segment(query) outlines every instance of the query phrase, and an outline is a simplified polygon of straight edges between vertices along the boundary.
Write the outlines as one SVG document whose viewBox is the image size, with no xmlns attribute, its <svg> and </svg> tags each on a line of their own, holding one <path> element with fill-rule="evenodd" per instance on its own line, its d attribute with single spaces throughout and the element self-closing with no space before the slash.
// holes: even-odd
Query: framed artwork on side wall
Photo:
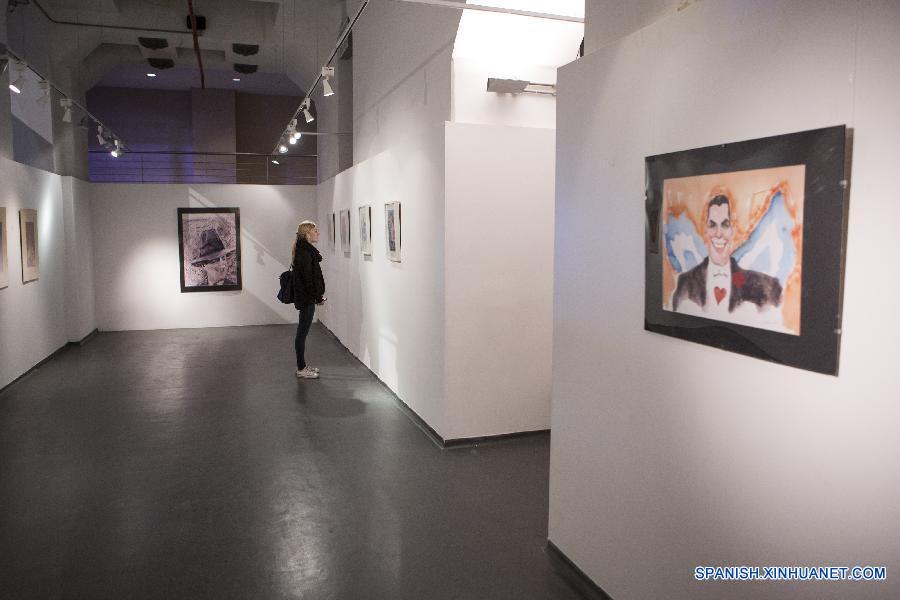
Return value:
<svg viewBox="0 0 900 600">
<path fill-rule="evenodd" d="M 340 226 L 341 248 L 344 253 L 350 253 L 350 210 L 340 210 Z"/>
<path fill-rule="evenodd" d="M 363 206 L 359 208 L 360 245 L 361 251 L 364 256 L 371 256 L 372 252 L 371 233 L 371 206 Z"/>
<path fill-rule="evenodd" d="M 333 252 L 336 248 L 336 215 L 333 211 L 330 216 L 329 225 L 329 236 L 331 249 Z"/>
<path fill-rule="evenodd" d="M 178 208 L 178 227 L 181 285 L 181 293 L 238 290 L 242 290 L 240 227 L 240 215 L 239 208 Z"/>
<path fill-rule="evenodd" d="M 39 268 L 40 264 L 39 257 L 38 224 L 37 210 L 31 209 L 24 209 L 19 211 L 20 223 L 20 231 L 22 266 L 22 272 L 23 284 L 39 279 Z"/>
<path fill-rule="evenodd" d="M 846 192 L 848 187 L 845 125 L 828 128 L 646 157 L 645 329 L 707 345 L 821 373 L 837 375 L 840 334 L 840 314 L 844 248 Z"/>
<path fill-rule="evenodd" d="M 7 233 L 6 212 L 6 208 L 0 206 L 0 289 L 7 288 L 9 283 L 8 268 Z"/>
<path fill-rule="evenodd" d="M 401 203 L 399 202 L 385 204 L 385 218 L 386 244 L 387 256 L 391 261 L 400 262 L 401 240 Z"/>
</svg>

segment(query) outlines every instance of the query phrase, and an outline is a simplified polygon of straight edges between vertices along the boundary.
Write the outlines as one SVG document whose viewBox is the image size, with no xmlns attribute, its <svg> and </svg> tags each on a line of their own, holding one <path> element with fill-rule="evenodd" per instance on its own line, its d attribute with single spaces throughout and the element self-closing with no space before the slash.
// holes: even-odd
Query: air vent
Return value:
<svg viewBox="0 0 900 600">
<path fill-rule="evenodd" d="M 232 45 L 232 49 L 235 54 L 242 56 L 247 56 L 256 55 L 259 50 L 259 45 L 253 44 L 242 44 L 234 43 Z"/>
<path fill-rule="evenodd" d="M 234 70 L 239 73 L 246 74 L 252 74 L 256 72 L 258 68 L 258 65 L 250 64 L 244 64 L 234 63 Z"/>
<path fill-rule="evenodd" d="M 160 50 L 168 47 L 168 41 L 163 38 L 159 38 L 139 37 L 138 40 L 140 45 L 145 48 L 151 50 Z"/>
<path fill-rule="evenodd" d="M 174 67 L 174 61 L 170 59 L 149 58 L 148 61 L 151 66 L 155 68 L 160 70 L 167 69 Z"/>
<path fill-rule="evenodd" d="M 205 16 L 195 15 L 196 23 L 196 28 L 198 31 L 202 31 L 206 29 L 206 20 Z M 192 30 L 191 16 L 187 15 L 185 21 L 187 30 Z"/>
</svg>

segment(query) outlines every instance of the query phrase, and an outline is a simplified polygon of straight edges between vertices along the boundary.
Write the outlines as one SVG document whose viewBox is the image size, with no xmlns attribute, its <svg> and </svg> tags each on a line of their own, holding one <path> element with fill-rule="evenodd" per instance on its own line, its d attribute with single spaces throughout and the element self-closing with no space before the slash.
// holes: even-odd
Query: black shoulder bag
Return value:
<svg viewBox="0 0 900 600">
<path fill-rule="evenodd" d="M 293 272 L 292 267 L 279 275 L 280 288 L 277 294 L 277 299 L 284 304 L 294 304 Z"/>
</svg>

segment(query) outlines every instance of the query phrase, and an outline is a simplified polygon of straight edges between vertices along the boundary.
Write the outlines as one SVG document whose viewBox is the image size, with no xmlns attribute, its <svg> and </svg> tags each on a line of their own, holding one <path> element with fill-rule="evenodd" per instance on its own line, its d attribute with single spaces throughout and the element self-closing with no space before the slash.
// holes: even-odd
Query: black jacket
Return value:
<svg viewBox="0 0 900 600">
<path fill-rule="evenodd" d="M 776 306 L 781 303 L 782 287 L 778 279 L 763 273 L 751 270 L 745 270 L 739 267 L 735 259 L 731 257 L 731 292 L 729 302 L 729 312 L 734 311 L 737 306 L 744 302 L 752 302 L 761 308 L 768 305 Z M 673 309 L 677 311 L 681 300 L 689 299 L 702 307 L 706 305 L 706 280 L 709 260 L 707 256 L 700 264 L 679 276 L 675 292 L 673 296 Z"/>
<path fill-rule="evenodd" d="M 304 239 L 300 239 L 297 243 L 293 266 L 293 275 L 295 307 L 299 310 L 302 305 L 315 304 L 322 302 L 325 291 L 325 284 L 320 265 L 322 257 L 318 250 Z"/>
</svg>

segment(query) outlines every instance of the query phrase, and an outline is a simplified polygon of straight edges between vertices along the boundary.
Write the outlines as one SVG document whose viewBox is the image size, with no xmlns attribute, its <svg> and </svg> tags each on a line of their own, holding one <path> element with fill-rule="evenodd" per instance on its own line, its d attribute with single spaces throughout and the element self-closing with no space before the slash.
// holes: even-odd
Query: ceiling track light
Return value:
<svg viewBox="0 0 900 600">
<path fill-rule="evenodd" d="M 49 84 L 46 80 L 38 81 L 38 85 L 41 90 L 41 95 L 36 99 L 36 103 L 41 106 L 45 106 L 49 103 L 50 97 L 50 88 Z"/>
<path fill-rule="evenodd" d="M 310 111 L 311 104 L 311 100 L 307 96 L 301 105 L 301 110 L 304 116 L 306 123 L 308 124 L 313 122 L 314 118 Z"/>
<path fill-rule="evenodd" d="M 64 109 L 62 120 L 65 123 L 72 123 L 72 100 L 67 98 L 63 98 L 59 100 L 60 107 Z"/>
<path fill-rule="evenodd" d="M 117 157 L 127 151 L 127 147 L 115 133 L 105 125 L 85 107 L 73 99 L 64 91 L 15 53 L 7 48 L 4 44 L 0 43 L 0 61 L 7 63 L 12 63 L 12 67 L 16 72 L 16 77 L 9 85 L 11 91 L 18 94 L 22 92 L 22 88 L 27 81 L 25 77 L 25 70 L 31 71 L 38 81 L 38 86 L 42 91 L 42 95 L 36 99 L 37 103 L 42 106 L 48 105 L 54 90 L 61 96 L 59 100 L 60 106 L 63 110 L 62 121 L 66 123 L 72 123 L 73 117 L 73 109 L 76 108 L 83 114 L 77 127 L 88 130 L 91 122 L 97 124 L 97 138 L 99 145 L 116 153 L 112 155 Z"/>
<path fill-rule="evenodd" d="M 301 105 L 295 112 L 292 118 L 296 119 L 302 113 L 307 124 L 312 123 L 315 119 L 311 111 L 311 102 L 310 98 L 314 92 L 320 80 L 323 80 L 323 93 L 327 96 L 332 95 L 334 91 L 328 81 L 334 74 L 334 68 L 328 66 L 336 58 L 346 42 L 348 43 L 347 50 L 350 44 L 349 40 L 355 25 L 372 0 L 361 0 L 356 14 L 349 21 L 340 34 L 332 51 L 325 62 L 318 76 L 309 89 Z M 280 146 L 283 146 L 283 137 L 276 147 L 280 152 Z"/>
<path fill-rule="evenodd" d="M 279 153 L 284 154 L 288 152 L 288 147 L 284 144 L 283 140 L 279 145 L 278 149 Z"/>
<path fill-rule="evenodd" d="M 16 78 L 9 83 L 9 89 L 16 94 L 20 94 L 25 84 L 25 76 L 24 78 L 25 67 L 24 63 L 16 61 L 14 64 L 14 68 L 17 74 Z"/>
<path fill-rule="evenodd" d="M 335 67 L 326 66 L 321 68 L 321 74 L 323 90 L 323 96 L 328 97 L 334 95 L 334 91 L 330 84 L 330 80 L 334 75 Z"/>
</svg>

